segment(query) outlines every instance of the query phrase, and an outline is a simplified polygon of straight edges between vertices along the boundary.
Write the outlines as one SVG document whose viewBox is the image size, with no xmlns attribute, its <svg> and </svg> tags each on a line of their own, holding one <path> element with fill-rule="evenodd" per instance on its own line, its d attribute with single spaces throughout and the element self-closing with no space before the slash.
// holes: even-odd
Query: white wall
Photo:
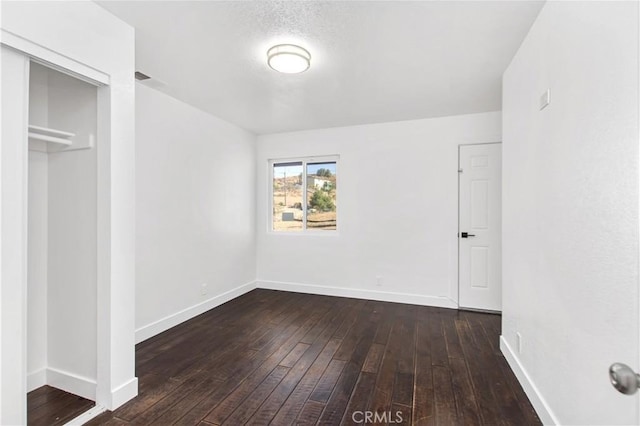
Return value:
<svg viewBox="0 0 640 426">
<path fill-rule="evenodd" d="M 457 225 L 458 145 L 501 141 L 501 112 L 479 114 L 258 136 L 257 147 L 257 188 L 258 192 L 257 243 L 258 285 L 264 287 L 383 299 L 422 304 L 455 307 L 457 300 Z M 338 233 L 318 236 L 270 233 L 268 160 L 334 154 L 340 155 L 338 170 Z M 376 286 L 376 276 L 381 276 L 381 286 Z"/>
<path fill-rule="evenodd" d="M 47 289 L 48 247 L 48 154 L 30 150 L 29 155 L 28 198 L 28 276 L 27 299 L 27 364 L 28 386 L 29 391 L 40 386 L 46 382 L 47 353 Z M 47 127 L 48 123 L 48 75 L 44 67 L 32 66 L 30 70 L 29 93 L 29 118 L 30 124 Z"/>
<path fill-rule="evenodd" d="M 547 2 L 505 74 L 503 84 L 503 351 L 516 371 L 543 420 L 563 424 L 638 424 L 638 398 L 618 394 L 608 382 L 607 371 L 610 364 L 617 361 L 638 367 L 638 78 L 638 4 L 634 2 L 558 2 Z M 551 103 L 545 110 L 539 111 L 539 98 L 548 87 L 551 94 Z M 522 334 L 522 351 L 518 354 L 516 332 Z"/>
<path fill-rule="evenodd" d="M 30 379 L 28 391 L 40 386 L 46 381 L 47 353 L 47 312 L 48 222 L 48 155 L 40 152 L 29 151 L 29 182 L 28 201 L 29 205 L 28 226 L 28 277 L 27 300 L 27 374 Z"/>
<path fill-rule="evenodd" d="M 252 288 L 255 278 L 255 135 L 144 85 L 136 84 L 136 172 L 137 210 L 136 257 L 137 261 L 136 310 L 137 340 L 142 340 Z M 207 294 L 201 294 L 201 285 L 207 283 Z"/>
</svg>

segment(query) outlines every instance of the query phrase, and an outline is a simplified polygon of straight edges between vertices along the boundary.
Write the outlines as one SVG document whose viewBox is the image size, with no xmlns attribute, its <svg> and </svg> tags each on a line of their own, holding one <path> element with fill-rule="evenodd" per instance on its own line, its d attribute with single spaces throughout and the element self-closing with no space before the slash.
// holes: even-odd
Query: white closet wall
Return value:
<svg viewBox="0 0 640 426">
<path fill-rule="evenodd" d="M 46 378 L 47 356 L 47 279 L 48 257 L 48 153 L 29 150 L 28 221 L 28 260 L 27 317 L 27 350 L 28 358 L 27 363 L 28 387 L 29 391 L 42 385 Z M 48 73 L 46 69 L 34 64 L 30 70 L 30 86 L 29 119 L 31 123 L 45 128 L 48 124 Z"/>
<path fill-rule="evenodd" d="M 29 243 L 28 318 L 28 373 L 34 373 L 46 367 L 46 383 L 85 397 L 94 398 L 97 369 L 97 168 L 96 147 L 76 150 L 78 146 L 87 146 L 93 141 L 97 125 L 97 92 L 95 87 L 71 77 L 31 63 L 30 82 L 30 124 L 73 133 L 71 147 L 60 149 L 57 144 L 30 141 L 29 174 Z M 30 388 L 44 384 L 35 377 L 29 377 Z M 30 149 L 43 149 L 49 152 L 38 152 Z"/>
<path fill-rule="evenodd" d="M 48 197 L 47 193 L 48 157 L 46 153 L 29 151 L 29 172 L 28 203 L 29 207 L 28 224 L 28 247 L 27 332 L 28 336 L 27 349 L 28 358 L 27 362 L 28 386 L 29 391 L 40 386 L 45 379 L 47 363 L 47 268 L 48 262 L 47 257 Z"/>
</svg>

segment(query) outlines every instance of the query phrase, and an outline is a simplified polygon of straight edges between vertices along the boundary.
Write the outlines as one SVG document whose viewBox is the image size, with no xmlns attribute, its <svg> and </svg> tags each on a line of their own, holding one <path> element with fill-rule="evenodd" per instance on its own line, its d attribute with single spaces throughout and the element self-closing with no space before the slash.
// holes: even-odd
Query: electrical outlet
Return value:
<svg viewBox="0 0 640 426">
<path fill-rule="evenodd" d="M 376 275 L 376 286 L 380 287 L 381 285 L 382 287 L 382 276 L 378 275 L 377 277 Z"/>
<path fill-rule="evenodd" d="M 521 332 L 516 332 L 516 340 L 517 350 L 520 355 L 522 352 L 522 337 L 520 333 Z"/>
<path fill-rule="evenodd" d="M 208 285 L 206 283 L 202 283 L 204 284 L 201 284 L 201 289 L 200 291 L 203 296 L 207 294 L 208 292 Z"/>
</svg>

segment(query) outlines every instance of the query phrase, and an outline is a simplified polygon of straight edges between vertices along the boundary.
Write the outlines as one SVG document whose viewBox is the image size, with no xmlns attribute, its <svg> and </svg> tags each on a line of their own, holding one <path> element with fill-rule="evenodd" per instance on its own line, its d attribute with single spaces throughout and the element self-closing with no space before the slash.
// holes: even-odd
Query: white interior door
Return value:
<svg viewBox="0 0 640 426">
<path fill-rule="evenodd" d="M 501 311 L 501 169 L 501 143 L 492 144 L 462 145 L 459 150 L 459 304 L 462 307 L 485 310 Z"/>
</svg>

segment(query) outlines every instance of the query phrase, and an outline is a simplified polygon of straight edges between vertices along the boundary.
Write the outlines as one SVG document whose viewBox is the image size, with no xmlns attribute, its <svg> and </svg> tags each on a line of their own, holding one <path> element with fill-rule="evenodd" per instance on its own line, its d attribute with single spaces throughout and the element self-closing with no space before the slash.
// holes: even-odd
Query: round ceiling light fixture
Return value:
<svg viewBox="0 0 640 426">
<path fill-rule="evenodd" d="M 311 55 L 307 50 L 299 46 L 291 44 L 282 44 L 271 47 L 267 52 L 268 64 L 272 69 L 279 72 L 291 74 L 296 73 L 300 73 L 306 71 L 310 66 Z"/>
</svg>

